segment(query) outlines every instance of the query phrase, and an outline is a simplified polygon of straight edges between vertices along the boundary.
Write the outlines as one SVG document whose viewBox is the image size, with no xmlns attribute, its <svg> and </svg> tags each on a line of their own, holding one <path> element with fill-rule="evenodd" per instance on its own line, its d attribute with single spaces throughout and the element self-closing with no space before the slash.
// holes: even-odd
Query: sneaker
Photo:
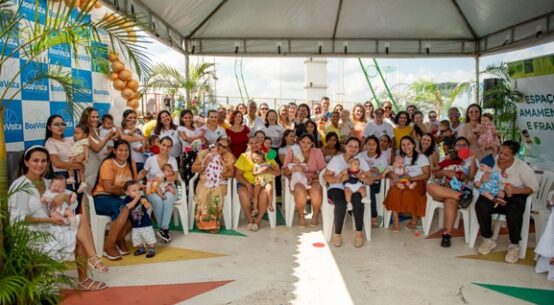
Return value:
<svg viewBox="0 0 554 305">
<path fill-rule="evenodd" d="M 451 245 L 451 235 L 447 234 L 442 234 L 441 247 L 445 248 L 449 248 Z"/>
<path fill-rule="evenodd" d="M 370 198 L 366 196 L 367 197 L 362 198 L 361 202 L 364 203 L 369 204 L 371 203 L 371 199 Z"/>
<path fill-rule="evenodd" d="M 259 230 L 259 226 L 255 223 L 253 223 L 250 228 L 250 232 L 251 231 L 255 232 Z"/>
<path fill-rule="evenodd" d="M 342 239 L 340 234 L 335 234 L 334 233 L 332 242 L 335 247 L 341 247 L 342 245 Z"/>
<path fill-rule="evenodd" d="M 352 203 L 348 202 L 350 203 L 347 203 L 347 211 L 352 211 L 353 210 L 353 206 Z"/>
<path fill-rule="evenodd" d="M 505 261 L 508 263 L 513 264 L 517 263 L 519 259 L 519 256 L 520 248 L 518 244 L 511 244 L 508 246 L 508 250 L 505 257 Z"/>
<path fill-rule="evenodd" d="M 143 247 L 142 247 L 138 248 L 138 249 L 134 251 L 133 255 L 135 256 L 139 256 L 144 254 L 146 253 L 146 249 Z"/>
<path fill-rule="evenodd" d="M 492 250 L 496 248 L 496 242 L 491 239 L 487 238 L 482 241 L 477 250 L 479 254 L 485 255 L 489 254 Z"/>
<path fill-rule="evenodd" d="M 473 198 L 473 193 L 471 189 L 467 189 L 467 188 L 462 191 L 458 205 L 458 207 L 461 209 L 465 209 L 470 206 Z"/>
<path fill-rule="evenodd" d="M 153 248 L 149 248 L 148 252 L 146 254 L 146 258 L 151 258 L 155 256 L 155 249 Z"/>
<path fill-rule="evenodd" d="M 158 237 L 164 241 L 164 242 L 168 242 L 170 241 L 170 237 L 169 236 L 166 232 L 166 230 L 162 229 L 160 229 L 157 233 Z"/>
<path fill-rule="evenodd" d="M 364 238 L 359 236 L 356 236 L 354 246 L 357 248 L 359 248 L 363 246 L 364 242 Z"/>
<path fill-rule="evenodd" d="M 168 242 L 172 240 L 172 238 L 169 234 L 169 229 L 164 229 L 165 234 L 168 240 Z"/>
<path fill-rule="evenodd" d="M 78 193 L 82 193 L 86 190 L 88 186 L 87 183 L 83 182 L 79 185 L 79 187 L 76 192 Z"/>
</svg>

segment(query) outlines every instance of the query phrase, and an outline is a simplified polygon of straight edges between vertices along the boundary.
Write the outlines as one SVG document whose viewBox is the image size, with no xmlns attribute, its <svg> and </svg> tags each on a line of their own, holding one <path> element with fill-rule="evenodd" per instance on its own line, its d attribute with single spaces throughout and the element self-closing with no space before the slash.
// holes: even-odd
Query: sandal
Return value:
<svg viewBox="0 0 554 305">
<path fill-rule="evenodd" d="M 102 290 L 108 287 L 108 286 L 105 282 L 94 280 L 88 277 L 78 283 L 78 290 L 85 291 L 97 291 Z"/>
<path fill-rule="evenodd" d="M 97 256 L 96 255 L 91 257 L 87 260 L 88 267 L 90 270 L 94 270 L 98 272 L 104 273 L 109 271 L 109 268 L 103 264 L 102 260 Z"/>
</svg>

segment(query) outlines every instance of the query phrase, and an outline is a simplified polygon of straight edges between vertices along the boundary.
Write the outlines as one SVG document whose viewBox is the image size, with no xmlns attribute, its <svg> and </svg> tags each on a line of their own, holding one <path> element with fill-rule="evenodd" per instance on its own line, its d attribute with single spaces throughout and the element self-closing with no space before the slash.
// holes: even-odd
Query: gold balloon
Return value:
<svg viewBox="0 0 554 305">
<path fill-rule="evenodd" d="M 139 104 L 139 100 L 138 98 L 134 98 L 130 100 L 127 103 L 128 106 L 135 109 L 138 108 Z"/>
<path fill-rule="evenodd" d="M 118 79 L 113 81 L 113 88 L 117 90 L 122 90 L 126 88 L 126 83 L 123 81 Z"/>
<path fill-rule="evenodd" d="M 132 43 L 136 43 L 137 41 L 137 36 L 136 31 L 132 28 L 127 28 L 127 37 L 128 41 Z"/>
<path fill-rule="evenodd" d="M 99 1 L 98 1 L 94 4 L 94 8 L 98 8 L 97 9 L 102 7 L 103 6 L 101 2 Z"/>
<path fill-rule="evenodd" d="M 110 80 L 114 81 L 119 79 L 119 74 L 115 72 L 111 72 L 109 75 Z"/>
<path fill-rule="evenodd" d="M 129 88 L 124 88 L 121 92 L 121 96 L 126 99 L 130 99 L 135 95 L 135 91 Z"/>
<path fill-rule="evenodd" d="M 115 52 L 110 52 L 108 55 L 108 59 L 110 62 L 119 61 L 119 55 Z"/>
<path fill-rule="evenodd" d="M 120 79 L 126 82 L 132 79 L 132 75 L 130 71 L 126 69 L 125 69 L 120 72 L 119 73 L 119 79 Z"/>
<path fill-rule="evenodd" d="M 119 61 L 113 61 L 111 67 L 113 72 L 119 73 L 120 72 L 125 69 L 125 68 L 124 64 Z"/>
<path fill-rule="evenodd" d="M 131 89 L 136 91 L 137 89 L 138 91 L 139 86 L 139 82 L 136 80 L 132 79 L 127 82 L 127 87 Z"/>
</svg>

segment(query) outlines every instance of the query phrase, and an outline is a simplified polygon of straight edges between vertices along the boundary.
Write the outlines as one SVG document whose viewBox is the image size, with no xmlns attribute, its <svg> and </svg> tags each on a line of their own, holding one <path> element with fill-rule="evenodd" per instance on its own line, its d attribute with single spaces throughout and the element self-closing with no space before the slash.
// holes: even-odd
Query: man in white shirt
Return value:
<svg viewBox="0 0 554 305">
<path fill-rule="evenodd" d="M 374 121 L 367 123 L 362 133 L 364 140 L 370 136 L 374 135 L 378 138 L 385 134 L 392 138 L 393 136 L 393 126 L 388 122 L 384 121 L 384 110 L 381 108 L 379 108 L 374 111 Z"/>
<path fill-rule="evenodd" d="M 256 131 L 263 129 L 265 123 L 264 122 L 261 118 L 256 115 L 257 111 L 257 105 L 255 101 L 253 100 L 249 100 L 248 105 L 247 114 L 244 118 L 245 123 L 248 127 L 252 133 L 249 134 L 253 135 Z"/>
</svg>

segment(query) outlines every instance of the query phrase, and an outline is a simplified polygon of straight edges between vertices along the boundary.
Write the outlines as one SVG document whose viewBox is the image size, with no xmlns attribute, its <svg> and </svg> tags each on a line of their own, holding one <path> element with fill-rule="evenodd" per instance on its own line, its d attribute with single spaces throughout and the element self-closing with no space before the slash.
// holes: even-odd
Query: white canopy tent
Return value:
<svg viewBox="0 0 554 305">
<path fill-rule="evenodd" d="M 476 56 L 510 50 L 543 43 L 554 40 L 554 0 L 278 0 L 103 0 L 113 8 L 128 14 L 145 18 L 146 30 L 170 46 L 186 55 L 253 56 L 388 56 L 392 57 L 435 56 Z"/>
</svg>

